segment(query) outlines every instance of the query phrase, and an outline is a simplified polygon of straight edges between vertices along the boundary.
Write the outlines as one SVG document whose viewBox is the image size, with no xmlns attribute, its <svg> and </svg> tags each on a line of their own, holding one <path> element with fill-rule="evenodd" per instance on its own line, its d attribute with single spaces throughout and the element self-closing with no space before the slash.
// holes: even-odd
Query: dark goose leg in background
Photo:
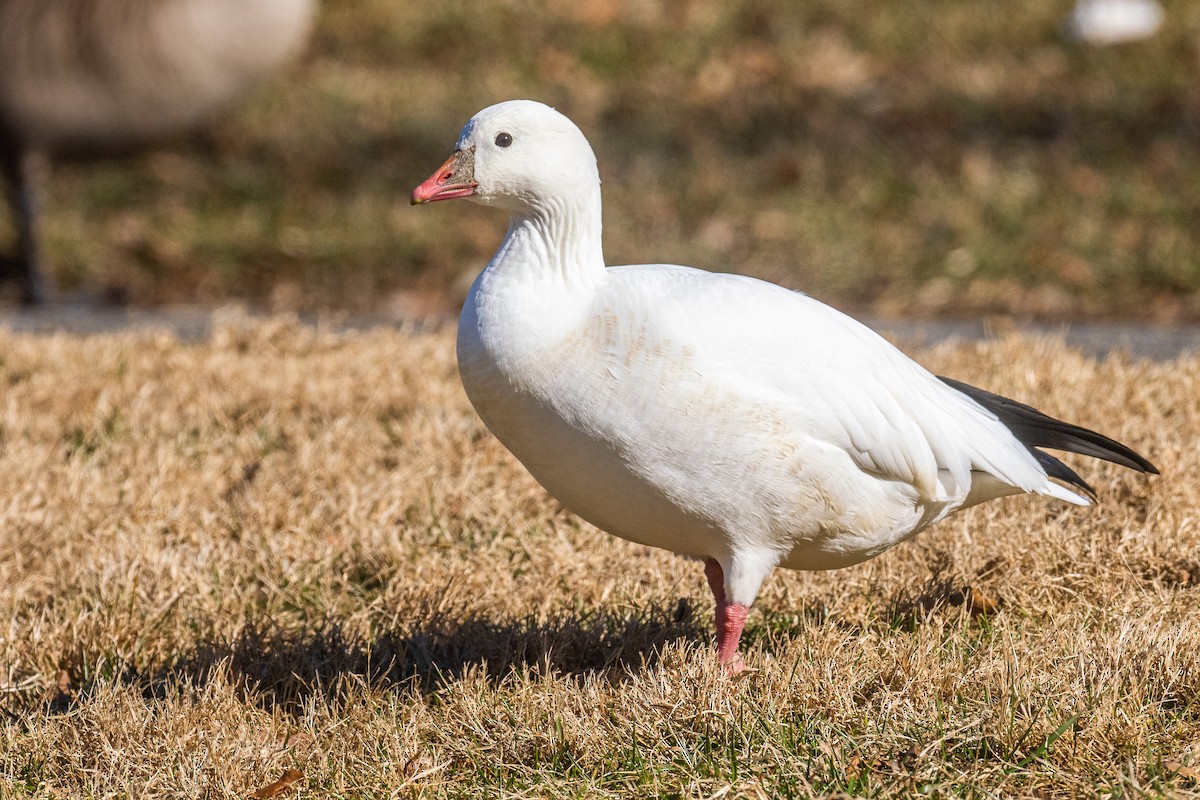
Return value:
<svg viewBox="0 0 1200 800">
<path fill-rule="evenodd" d="M 36 222 L 37 207 L 36 192 L 30 173 L 30 157 L 17 139 L 4 125 L 0 123 L 0 169 L 3 178 L 6 199 L 11 210 L 17 234 L 16 252 L 0 256 L 0 292 L 15 291 L 17 300 L 26 305 L 39 304 L 45 300 L 45 295 L 40 269 Z"/>
</svg>

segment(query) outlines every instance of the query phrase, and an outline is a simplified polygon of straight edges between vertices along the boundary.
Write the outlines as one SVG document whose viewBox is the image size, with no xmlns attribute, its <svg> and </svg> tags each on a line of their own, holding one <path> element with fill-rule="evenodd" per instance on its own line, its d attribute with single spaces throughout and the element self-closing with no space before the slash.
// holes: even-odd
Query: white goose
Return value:
<svg viewBox="0 0 1200 800">
<path fill-rule="evenodd" d="M 464 197 L 507 210 L 512 221 L 500 248 L 470 290 L 459 324 L 457 349 L 462 382 L 481 419 L 549 492 L 587 521 L 622 538 L 703 559 L 715 602 L 719 659 L 739 667 L 738 643 L 749 608 L 773 568 L 832 569 L 868 560 L 961 508 L 1006 495 L 1033 492 L 1084 506 L 1090 502 L 1078 492 L 1048 480 L 1054 477 L 1089 495 L 1092 489 L 1071 469 L 1034 447 L 1045 446 L 1103 458 L 1146 473 L 1158 471 L 1147 460 L 1110 438 L 1042 415 L 1028 406 L 931 374 L 865 326 L 814 299 L 759 280 L 671 265 L 605 267 L 601 243 L 601 192 L 595 157 L 585 137 L 569 119 L 539 102 L 509 101 L 482 110 L 465 125 L 451 158 L 412 193 L 413 204 Z"/>
</svg>

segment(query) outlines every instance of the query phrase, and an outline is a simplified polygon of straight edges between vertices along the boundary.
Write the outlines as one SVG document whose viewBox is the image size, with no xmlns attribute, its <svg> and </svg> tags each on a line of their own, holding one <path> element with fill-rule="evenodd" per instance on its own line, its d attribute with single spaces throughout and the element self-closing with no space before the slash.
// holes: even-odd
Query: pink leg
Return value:
<svg viewBox="0 0 1200 800">
<path fill-rule="evenodd" d="M 723 663 L 728 664 L 731 671 L 738 672 L 743 668 L 738 646 L 748 613 L 748 606 L 727 601 L 724 589 L 724 577 L 721 565 L 715 560 L 710 558 L 705 561 L 705 573 L 712 591 L 716 605 L 717 648 L 719 660 Z"/>
</svg>

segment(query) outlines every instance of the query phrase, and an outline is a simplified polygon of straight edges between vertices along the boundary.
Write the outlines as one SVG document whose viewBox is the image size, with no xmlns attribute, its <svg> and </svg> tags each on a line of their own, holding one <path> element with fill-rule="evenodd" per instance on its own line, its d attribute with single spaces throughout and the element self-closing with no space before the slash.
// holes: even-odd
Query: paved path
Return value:
<svg viewBox="0 0 1200 800">
<path fill-rule="evenodd" d="M 1069 345 L 1099 357 L 1119 348 L 1137 357 L 1165 360 L 1184 353 L 1200 353 L 1200 326 L 1162 326 L 1129 323 L 1079 322 L 1067 324 L 1029 324 L 1004 322 L 997 331 L 981 321 L 952 320 L 904 321 L 866 319 L 868 324 L 892 338 L 907 344 L 932 344 L 950 339 L 979 340 L 1014 330 L 1036 335 L 1061 335 Z M 168 329 L 187 342 L 207 338 L 212 326 L 213 308 L 188 306 L 142 309 L 112 307 L 81 303 L 59 303 L 38 309 L 0 308 L 0 327 L 20 332 L 49 333 L 60 331 L 76 334 L 112 332 L 130 329 Z M 400 327 L 400 319 L 383 315 L 346 314 L 310 315 L 299 316 L 307 324 L 325 324 L 337 329 L 362 329 L 380 326 Z M 438 325 L 437 320 L 425 325 Z"/>
</svg>

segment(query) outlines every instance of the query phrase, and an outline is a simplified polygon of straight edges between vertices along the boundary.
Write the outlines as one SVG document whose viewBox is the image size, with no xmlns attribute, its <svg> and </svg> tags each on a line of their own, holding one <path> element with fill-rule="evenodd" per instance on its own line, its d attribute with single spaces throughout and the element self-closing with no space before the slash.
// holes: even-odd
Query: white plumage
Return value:
<svg viewBox="0 0 1200 800">
<path fill-rule="evenodd" d="M 825 569 L 850 565 L 874 556 L 961 508 L 1008 494 L 1034 492 L 1086 506 L 1087 498 L 1050 480 L 1040 455 L 985 406 L 926 371 L 868 328 L 816 300 L 760 280 L 669 265 L 604 267 L 599 179 L 592 149 L 572 122 L 543 104 L 513 100 L 483 110 L 463 130 L 455 155 L 413 194 L 414 203 L 465 196 L 506 209 L 513 220 L 502 245 L 470 290 L 459 324 L 458 354 L 463 385 L 483 421 L 547 490 L 584 519 L 623 538 L 707 560 L 718 611 L 721 657 L 734 659 L 743 616 L 774 567 Z"/>
</svg>

